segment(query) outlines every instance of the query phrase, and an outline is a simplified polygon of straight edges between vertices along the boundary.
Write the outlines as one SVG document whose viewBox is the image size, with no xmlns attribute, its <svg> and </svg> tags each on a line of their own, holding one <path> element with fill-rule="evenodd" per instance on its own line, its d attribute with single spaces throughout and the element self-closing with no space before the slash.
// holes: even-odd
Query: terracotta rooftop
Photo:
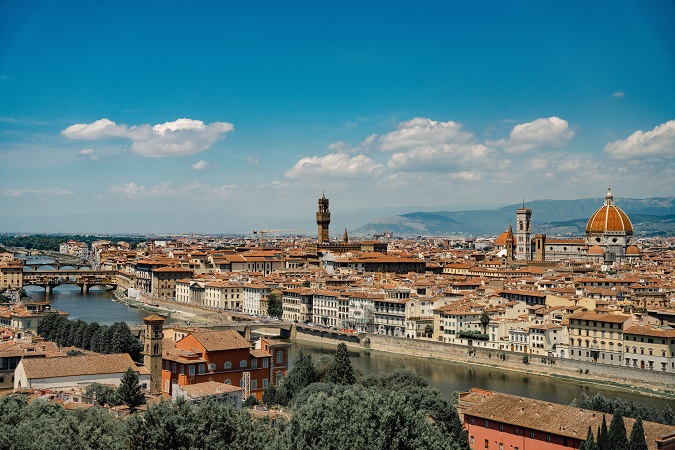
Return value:
<svg viewBox="0 0 675 450">
<path fill-rule="evenodd" d="M 147 373 L 147 369 L 137 367 L 129 355 L 125 353 L 120 354 L 90 355 L 59 358 L 28 358 L 21 361 L 23 365 L 25 373 L 29 379 L 43 379 L 84 375 L 89 375 L 123 373 L 130 367 L 135 370 L 144 374 Z"/>
<path fill-rule="evenodd" d="M 208 351 L 216 351 L 237 349 L 250 348 L 252 347 L 249 341 L 243 337 L 235 330 L 225 330 L 221 331 L 213 331 L 195 332 L 191 335 Z"/>
</svg>

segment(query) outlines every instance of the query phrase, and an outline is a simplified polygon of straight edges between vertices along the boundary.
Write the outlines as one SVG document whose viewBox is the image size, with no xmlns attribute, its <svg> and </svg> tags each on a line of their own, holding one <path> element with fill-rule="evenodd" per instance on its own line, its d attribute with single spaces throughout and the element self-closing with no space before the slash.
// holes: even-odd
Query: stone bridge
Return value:
<svg viewBox="0 0 675 450">
<path fill-rule="evenodd" d="M 80 286 L 83 293 L 87 293 L 91 287 L 96 286 L 109 287 L 113 290 L 117 285 L 117 271 L 113 270 L 85 270 L 81 271 L 75 270 L 57 270 L 53 271 L 28 271 L 23 273 L 23 287 L 31 285 L 43 287 L 48 296 L 55 287 L 64 284 L 72 284 Z"/>
</svg>

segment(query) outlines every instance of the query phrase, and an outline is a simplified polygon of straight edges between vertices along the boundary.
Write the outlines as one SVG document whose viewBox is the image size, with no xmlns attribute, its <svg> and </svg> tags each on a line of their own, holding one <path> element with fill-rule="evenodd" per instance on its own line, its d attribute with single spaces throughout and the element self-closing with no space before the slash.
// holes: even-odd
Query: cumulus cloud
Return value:
<svg viewBox="0 0 675 450">
<path fill-rule="evenodd" d="M 562 147 L 568 143 L 574 135 L 574 131 L 571 130 L 567 121 L 556 117 L 535 119 L 535 121 L 516 125 L 510 133 L 508 139 L 502 139 L 498 141 L 489 143 L 489 145 L 503 147 L 506 152 L 516 154 L 523 153 L 532 149 L 545 148 L 553 148 Z"/>
<path fill-rule="evenodd" d="M 403 171 L 436 171 L 455 170 L 459 167 L 468 166 L 475 166 L 482 165 L 491 152 L 487 147 L 481 144 L 445 144 L 445 145 L 417 147 L 406 152 L 398 152 L 393 154 L 388 163 L 387 167 L 392 170 Z"/>
<path fill-rule="evenodd" d="M 99 160 L 100 156 L 96 154 L 94 149 L 92 148 L 83 148 L 79 153 L 79 155 L 88 159 L 93 160 Z"/>
<path fill-rule="evenodd" d="M 203 160 L 201 160 L 191 165 L 191 168 L 195 170 L 203 170 L 207 168 L 211 167 L 211 164 Z"/>
<path fill-rule="evenodd" d="M 611 96 L 614 98 L 623 98 L 625 97 L 625 93 L 620 91 L 615 91 L 617 92 L 613 92 Z"/>
<path fill-rule="evenodd" d="M 440 145 L 457 142 L 465 142 L 469 141 L 473 138 L 472 134 L 462 130 L 462 125 L 454 121 L 442 122 L 434 121 L 427 118 L 414 118 L 414 119 L 400 123 L 397 130 L 381 136 L 379 140 L 380 149 L 386 151 L 395 151 L 400 149 Z"/>
<path fill-rule="evenodd" d="M 126 139 L 132 141 L 131 150 L 143 156 L 150 157 L 171 157 L 192 155 L 208 149 L 217 141 L 224 138 L 226 134 L 234 129 L 232 124 L 225 122 L 215 122 L 208 125 L 201 121 L 183 118 L 175 121 L 152 126 L 147 124 L 135 126 L 119 125 L 106 118 L 104 118 L 89 124 L 73 124 L 62 131 L 61 135 L 69 139 L 92 140 L 98 140 L 115 138 Z"/>
<path fill-rule="evenodd" d="M 260 160 L 260 157 L 257 155 L 251 155 L 246 158 L 246 160 L 247 162 L 252 165 L 256 165 L 259 164 Z"/>
<path fill-rule="evenodd" d="M 609 143 L 605 146 L 604 151 L 610 156 L 617 159 L 640 159 L 654 157 L 671 157 L 675 156 L 675 120 L 671 120 L 660 125 L 656 126 L 653 130 L 644 132 L 641 130 L 636 131 L 627 138 L 623 140 L 619 140 Z"/>
<path fill-rule="evenodd" d="M 357 179 L 364 178 L 381 174 L 383 170 L 383 166 L 364 155 L 359 155 L 352 157 L 342 153 L 336 153 L 321 157 L 317 156 L 309 157 L 300 159 L 290 170 L 286 172 L 285 176 L 289 178 L 336 178 Z"/>
</svg>

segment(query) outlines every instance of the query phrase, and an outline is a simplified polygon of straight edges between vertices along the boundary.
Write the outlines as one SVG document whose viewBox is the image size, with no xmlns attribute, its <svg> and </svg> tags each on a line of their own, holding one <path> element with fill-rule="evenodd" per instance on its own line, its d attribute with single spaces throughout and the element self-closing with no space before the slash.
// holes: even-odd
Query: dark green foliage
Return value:
<svg viewBox="0 0 675 450">
<path fill-rule="evenodd" d="M 457 337 L 464 339 L 468 339 L 485 341 L 489 340 L 489 336 L 486 334 L 484 334 L 474 330 L 475 331 L 461 331 L 457 333 Z"/>
<path fill-rule="evenodd" d="M 21 247 L 29 249 L 54 251 L 58 251 L 60 244 L 72 239 L 77 241 L 86 243 L 90 245 L 94 241 L 104 238 L 113 242 L 124 241 L 131 244 L 135 248 L 137 244 L 148 240 L 148 237 L 138 236 L 110 236 L 80 235 L 22 235 L 18 236 L 10 235 L 0 235 L 0 243 L 6 247 Z"/>
<path fill-rule="evenodd" d="M 487 328 L 490 322 L 490 316 L 484 309 L 480 317 L 480 322 L 483 328 L 483 333 L 487 334 Z"/>
<path fill-rule="evenodd" d="M 634 423 L 630 434 L 629 443 L 629 450 L 647 450 L 648 448 L 642 421 L 639 417 Z"/>
<path fill-rule="evenodd" d="M 618 397 L 610 400 L 600 394 L 590 397 L 583 393 L 581 396 L 573 401 L 571 405 L 579 408 L 588 409 L 611 414 L 619 413 L 622 417 L 640 418 L 644 421 L 656 422 L 666 424 L 675 425 L 675 419 L 672 408 L 667 405 L 661 413 L 654 407 L 639 403 L 626 401 Z"/>
<path fill-rule="evenodd" d="M 98 404 L 103 405 L 115 406 L 121 403 L 117 395 L 117 391 L 114 387 L 107 385 L 99 383 L 92 383 L 85 389 L 85 395 L 91 397 L 95 397 Z"/>
<path fill-rule="evenodd" d="M 332 383 L 322 382 L 318 382 L 312 384 L 308 386 L 297 394 L 294 399 L 293 406 L 297 408 L 304 405 L 311 397 L 319 393 L 324 393 L 329 396 L 332 395 L 333 391 L 336 389 L 336 385 Z"/>
<path fill-rule="evenodd" d="M 138 372 L 134 371 L 130 366 L 123 375 L 119 386 L 116 393 L 118 400 L 122 403 L 126 404 L 132 411 L 145 402 L 145 398 L 139 380 Z"/>
<path fill-rule="evenodd" d="M 47 314 L 38 327 L 38 334 L 47 340 L 56 342 L 59 346 L 75 346 L 83 349 L 105 354 L 120 353 L 128 353 L 136 361 L 142 361 L 142 344 L 131 332 L 127 324 L 123 322 L 117 322 L 109 327 L 100 325 L 96 322 L 89 324 L 81 320 L 71 321 L 57 313 Z"/>
<path fill-rule="evenodd" d="M 276 403 L 283 405 L 288 405 L 298 392 L 318 380 L 317 372 L 310 354 L 306 354 L 301 347 L 296 355 L 292 368 L 276 391 Z"/>
<path fill-rule="evenodd" d="M 607 449 L 618 450 L 628 450 L 628 442 L 626 430 L 623 418 L 620 414 L 616 413 L 613 417 L 609 429 L 608 445 Z"/>
<path fill-rule="evenodd" d="M 67 353 L 66 351 L 66 355 L 70 357 L 75 356 L 83 356 L 86 354 L 83 352 L 84 351 L 71 349 Z"/>
<path fill-rule="evenodd" d="M 580 450 L 599 450 L 596 442 L 595 441 L 591 427 L 589 426 L 586 440 L 581 445 L 579 449 Z"/>
<path fill-rule="evenodd" d="M 252 407 L 259 404 L 259 403 L 255 396 L 254 395 L 250 395 L 248 398 L 247 397 L 243 403 L 243 406 L 249 408 L 247 407 Z"/>
<path fill-rule="evenodd" d="M 424 331 L 424 336 L 428 338 L 434 337 L 433 336 L 433 326 L 431 325 L 426 325 Z"/>
<path fill-rule="evenodd" d="M 268 296 L 268 303 L 267 307 L 269 316 L 278 318 L 282 317 L 283 312 L 282 301 L 280 296 L 276 293 L 270 293 Z"/>
<path fill-rule="evenodd" d="M 356 383 L 356 377 L 349 358 L 349 353 L 345 343 L 339 343 L 334 358 L 326 376 L 326 380 L 333 383 L 347 385 Z"/>
<path fill-rule="evenodd" d="M 609 443 L 609 438 L 605 415 L 603 415 L 602 423 L 599 427 L 597 434 L 597 445 L 600 450 L 607 450 Z"/>
</svg>

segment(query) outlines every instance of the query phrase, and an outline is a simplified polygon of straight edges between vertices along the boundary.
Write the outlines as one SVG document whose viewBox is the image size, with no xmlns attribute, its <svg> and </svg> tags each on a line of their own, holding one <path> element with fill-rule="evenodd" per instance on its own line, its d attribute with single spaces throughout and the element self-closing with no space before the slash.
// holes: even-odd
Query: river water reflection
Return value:
<svg viewBox="0 0 675 450">
<path fill-rule="evenodd" d="M 619 396 L 625 400 L 645 403 L 661 410 L 667 404 L 674 405 L 672 400 L 650 397 L 627 391 L 621 391 L 595 385 L 587 385 L 535 375 L 504 371 L 484 367 L 381 352 L 363 350 L 357 351 L 350 349 L 350 359 L 353 366 L 364 374 L 381 374 L 401 368 L 409 368 L 427 378 L 431 386 L 437 388 L 447 399 L 456 391 L 466 391 L 474 387 L 564 404 L 568 404 L 583 393 L 592 396 L 599 393 L 608 398 Z M 334 354 L 336 345 L 320 345 L 305 341 L 295 341 L 291 348 L 291 362 L 300 346 L 316 360 L 323 356 Z"/>
</svg>

